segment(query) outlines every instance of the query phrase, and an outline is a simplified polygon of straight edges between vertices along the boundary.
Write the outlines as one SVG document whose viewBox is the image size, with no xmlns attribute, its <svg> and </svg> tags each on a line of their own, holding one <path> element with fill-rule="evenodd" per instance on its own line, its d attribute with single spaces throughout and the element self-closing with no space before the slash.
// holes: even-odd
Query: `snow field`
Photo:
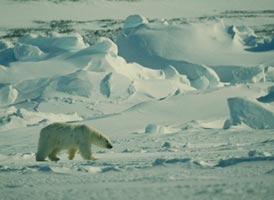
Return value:
<svg viewBox="0 0 274 200">
<path fill-rule="evenodd" d="M 27 153 L 35 151 L 36 143 L 34 137 L 38 139 L 36 132 L 40 129 L 36 127 L 29 129 L 29 135 L 24 130 L 20 130 L 22 141 L 14 140 L 13 147 L 7 148 L 1 153 L 1 165 L 0 169 L 2 178 L 7 181 L 1 183 L 1 188 L 5 188 L 4 197 L 8 199 L 14 195 L 8 191 L 15 188 L 17 194 L 24 198 L 34 198 L 39 196 L 43 199 L 55 196 L 55 198 L 75 198 L 83 195 L 95 198 L 127 198 L 131 197 L 135 199 L 150 197 L 156 198 L 159 194 L 161 200 L 168 197 L 197 199 L 202 197 L 209 199 L 213 196 L 218 198 L 227 199 L 235 197 L 256 199 L 264 196 L 269 200 L 272 194 L 271 183 L 273 179 L 273 137 L 271 131 L 256 133 L 251 130 L 230 130 L 226 132 L 220 130 L 190 128 L 175 134 L 155 134 L 149 135 L 145 133 L 134 134 L 127 138 L 123 137 L 113 140 L 114 146 L 113 152 L 103 152 L 99 149 L 94 148 L 95 156 L 100 159 L 96 161 L 83 161 L 78 154 L 75 161 L 68 161 L 66 153 L 61 153 L 61 162 L 48 162 L 38 163 L 34 161 L 35 153 Z M 18 133 L 8 131 L 4 136 L 18 139 Z M 237 178 L 232 178 L 235 174 L 240 174 L 241 185 Z M 58 184 L 58 191 L 50 185 Z M 18 153 L 22 148 L 25 153 Z M 33 185 L 40 185 L 35 188 L 33 191 Z M 28 194 L 23 191 L 28 190 Z"/>
</svg>

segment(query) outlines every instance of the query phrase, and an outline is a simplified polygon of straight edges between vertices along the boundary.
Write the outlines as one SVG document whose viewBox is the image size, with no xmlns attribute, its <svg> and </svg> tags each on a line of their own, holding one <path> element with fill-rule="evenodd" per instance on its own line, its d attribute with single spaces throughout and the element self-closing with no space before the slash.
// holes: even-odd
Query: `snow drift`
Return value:
<svg viewBox="0 0 274 200">
<path fill-rule="evenodd" d="M 14 107 L 10 107 L 9 109 L 4 112 L 1 112 L 0 119 L 0 130 L 6 130 L 13 129 L 16 127 L 37 126 L 37 125 L 50 123 L 57 122 L 61 122 L 80 121 L 84 119 L 77 115 L 77 113 L 63 114 L 57 114 L 49 113 L 37 112 L 29 111 L 23 108 L 19 109 L 18 109 Z"/>
<path fill-rule="evenodd" d="M 21 37 L 18 41 L 20 43 L 35 46 L 45 52 L 49 52 L 68 51 L 73 51 L 82 49 L 87 47 L 87 45 L 85 44 L 81 35 L 77 33 L 68 35 L 69 34 L 65 34 L 53 33 L 48 36 L 44 36 L 32 34 Z"/>
<path fill-rule="evenodd" d="M 0 54 L 5 56 L 0 58 L 0 62 L 7 66 L 0 66 L 2 86 L 0 90 L 1 96 L 0 102 L 2 106 L 14 104 L 18 107 L 27 109 L 32 112 L 37 111 L 61 113 L 63 109 L 73 111 L 71 104 L 81 105 L 80 113 L 83 118 L 87 118 L 128 109 L 141 102 L 154 99 L 161 101 L 173 96 L 177 96 L 200 89 L 204 90 L 217 88 L 223 85 L 222 81 L 238 84 L 263 82 L 271 80 L 269 73 L 272 68 L 266 64 L 249 66 L 243 65 L 236 66 L 234 62 L 246 59 L 250 62 L 262 57 L 267 60 L 269 55 L 262 52 L 255 54 L 246 51 L 246 47 L 255 47 L 258 43 L 258 38 L 252 29 L 245 27 L 226 27 L 220 18 L 203 23 L 196 23 L 179 25 L 169 24 L 163 20 L 150 22 L 144 17 L 137 15 L 127 17 L 116 43 L 107 38 L 101 38 L 93 45 L 86 45 L 81 34 L 64 34 L 54 33 L 47 35 L 36 35 L 32 34 L 21 37 L 13 44 L 3 41 L 1 45 Z M 158 132 L 159 127 L 153 128 Z M 240 59 L 238 55 L 245 56 Z M 116 104 L 110 106 L 111 102 Z"/>
<path fill-rule="evenodd" d="M 50 57 L 55 56 L 61 53 L 73 51 L 77 51 L 86 47 L 89 46 L 85 44 L 81 35 L 77 33 L 68 35 L 69 34 L 65 34 L 53 33 L 52 34 L 45 36 L 33 34 L 26 35 L 18 39 L 14 46 L 12 43 L 4 41 L 0 41 L 0 64 L 4 65 L 8 65 L 12 62 L 19 61 L 39 61 L 44 59 L 50 56 Z"/>
<path fill-rule="evenodd" d="M 118 38 L 117 42 L 119 50 L 119 54 L 124 57 L 129 61 L 137 62 L 145 66 L 159 69 L 163 69 L 171 64 L 179 73 L 187 76 L 193 86 L 198 89 L 216 87 L 220 82 L 218 75 L 211 69 L 205 65 L 196 64 L 187 62 L 187 59 L 182 59 L 181 55 L 187 54 L 186 47 L 189 43 L 186 42 L 189 40 L 188 36 L 192 35 L 187 28 L 180 27 L 178 26 L 148 23 L 143 16 L 129 16 L 126 20 L 122 32 Z M 194 48 L 196 40 L 193 39 L 191 46 Z M 182 38 L 186 31 L 187 35 Z M 132 19 L 136 19 L 137 23 Z M 191 49 L 195 52 L 197 50 Z"/>
<path fill-rule="evenodd" d="M 19 92 L 18 102 L 24 100 L 24 98 L 33 99 L 41 96 L 45 97 L 48 96 L 59 95 L 56 93 L 65 93 L 71 95 L 86 97 L 92 97 L 95 99 L 105 98 L 124 99 L 136 93 L 154 98 L 160 98 L 165 97 L 178 91 L 183 92 L 193 90 L 195 89 L 190 86 L 190 83 L 186 76 L 179 74 L 175 68 L 171 66 L 167 66 L 165 69 L 161 70 L 150 69 L 142 66 L 136 63 L 128 63 L 121 57 L 117 55 L 118 51 L 116 44 L 107 38 L 100 38 L 97 43 L 93 45 L 80 50 L 73 53 L 65 54 L 67 61 L 76 65 L 78 69 L 70 73 L 47 78 L 30 79 L 20 82 L 15 86 Z M 29 43 L 38 45 L 41 38 L 37 41 L 35 37 L 33 42 L 29 37 L 28 39 Z M 31 55 L 26 56 L 22 55 L 22 60 L 31 60 Z M 59 45 L 59 48 L 65 49 L 65 47 Z M 156 90 L 160 85 L 162 90 Z"/>
<path fill-rule="evenodd" d="M 193 23 L 180 25 L 155 22 L 148 23 L 146 19 L 142 16 L 137 17 L 136 15 L 127 17 L 122 31 L 117 40 L 120 55 L 124 57 L 130 62 L 137 62 L 143 65 L 151 68 L 162 69 L 171 64 L 180 74 L 186 75 L 191 82 L 191 85 L 198 89 L 210 88 L 218 86 L 220 81 L 236 83 L 241 81 L 250 82 L 258 82 L 264 80 L 264 68 L 259 65 L 267 60 L 272 60 L 272 55 L 267 48 L 260 54 L 253 53 L 246 49 L 260 45 L 260 38 L 256 36 L 253 30 L 245 26 L 226 26 L 221 19 L 214 18 L 204 23 Z M 231 74 L 229 78 L 227 74 Z"/>
<path fill-rule="evenodd" d="M 44 59 L 46 56 L 47 55 L 43 52 L 37 47 L 32 45 L 17 43 L 14 49 L 15 58 L 19 61 L 36 61 Z"/>
<path fill-rule="evenodd" d="M 76 100 L 83 108 L 80 112 L 85 117 L 95 114 L 107 112 L 101 110 L 95 111 L 93 105 L 87 106 L 87 102 L 94 104 L 114 101 L 120 103 L 129 100 L 129 104 L 125 107 L 117 105 L 118 110 L 125 109 L 136 103 L 150 99 L 158 99 L 195 90 L 192 86 L 187 76 L 180 74 L 175 67 L 169 65 L 162 69 L 151 69 L 143 66 L 137 63 L 129 63 L 122 57 L 118 56 L 118 47 L 114 42 L 107 38 L 101 38 L 93 45 L 89 46 L 83 43 L 82 39 L 79 35 L 69 36 L 59 34 L 57 35 L 45 36 L 31 35 L 20 38 L 13 48 L 11 47 L 15 61 L 21 61 L 12 63 L 12 67 L 1 67 L 3 82 L 0 92 L 1 96 L 0 101 L 1 106 L 13 104 L 30 112 L 42 110 L 43 112 L 62 113 L 64 109 L 74 110 L 68 107 L 71 103 L 67 103 Z M 32 123 L 27 120 L 22 121 L 20 117 L 11 116 L 7 114 L 5 119 L 12 119 L 10 120 L 4 120 L 6 125 L 15 126 L 24 126 Z M 57 106 L 53 104 L 62 101 L 62 105 Z M 49 75 L 40 73 L 45 69 Z M 34 119 L 35 123 L 40 120 Z M 215 79 L 213 74 L 211 79 Z M 211 72 L 204 67 L 210 74 Z M 50 104 L 51 109 L 47 108 Z M 14 123 L 19 120 L 21 122 Z M 108 109 L 115 110 L 114 108 Z"/>
</svg>

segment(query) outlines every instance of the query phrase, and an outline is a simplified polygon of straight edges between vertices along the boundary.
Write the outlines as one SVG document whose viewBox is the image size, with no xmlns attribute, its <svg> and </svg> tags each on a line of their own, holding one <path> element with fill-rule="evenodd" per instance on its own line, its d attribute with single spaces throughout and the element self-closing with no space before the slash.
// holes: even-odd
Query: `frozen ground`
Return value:
<svg viewBox="0 0 274 200">
<path fill-rule="evenodd" d="M 125 1 L 83 0 L 76 1 L 48 0 L 3 0 L 0 4 L 0 199 L 142 199 L 237 199 L 272 200 L 274 196 L 274 85 L 274 9 L 273 0 L 251 1 L 224 1 L 210 0 L 206 1 L 162 0 Z M 74 161 L 68 160 L 66 151 L 61 152 L 59 162 L 36 162 L 35 157 L 40 129 L 55 121 L 90 125 L 102 131 L 112 139 L 114 148 L 109 150 L 92 147 L 96 161 L 84 161 L 78 153 Z"/>
</svg>

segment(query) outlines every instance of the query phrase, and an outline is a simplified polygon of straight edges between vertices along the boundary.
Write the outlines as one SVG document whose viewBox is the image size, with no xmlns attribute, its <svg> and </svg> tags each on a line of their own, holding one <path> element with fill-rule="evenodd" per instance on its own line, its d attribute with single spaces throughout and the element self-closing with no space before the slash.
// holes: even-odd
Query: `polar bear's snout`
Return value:
<svg viewBox="0 0 274 200">
<path fill-rule="evenodd" d="M 112 149 L 113 147 L 113 145 L 109 143 L 108 142 L 107 147 L 108 149 Z"/>
</svg>

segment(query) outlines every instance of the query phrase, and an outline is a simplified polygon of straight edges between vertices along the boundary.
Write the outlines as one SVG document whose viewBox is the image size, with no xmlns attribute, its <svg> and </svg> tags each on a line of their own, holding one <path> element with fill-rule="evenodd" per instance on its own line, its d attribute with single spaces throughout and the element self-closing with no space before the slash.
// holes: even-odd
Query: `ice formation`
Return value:
<svg viewBox="0 0 274 200">
<path fill-rule="evenodd" d="M 6 106 L 11 104 L 14 103 L 17 98 L 18 94 L 18 92 L 12 85 L 4 84 L 0 84 L 0 107 L 2 106 Z"/>
<path fill-rule="evenodd" d="M 26 44 L 17 43 L 14 49 L 14 53 L 15 57 L 18 61 L 36 61 L 44 59 L 46 56 L 47 55 L 38 48 L 38 47 Z"/>
<path fill-rule="evenodd" d="M 254 100 L 252 100 L 244 98 L 234 97 L 236 98 L 229 98 L 228 100 L 228 104 L 230 112 L 230 120 L 232 125 L 238 125 L 242 123 L 243 123 L 253 128 L 258 129 L 273 129 L 274 127 L 274 113 L 271 107 L 267 107 L 267 105 L 264 105 Z M 226 126 L 227 128 L 227 123 Z"/>
</svg>

